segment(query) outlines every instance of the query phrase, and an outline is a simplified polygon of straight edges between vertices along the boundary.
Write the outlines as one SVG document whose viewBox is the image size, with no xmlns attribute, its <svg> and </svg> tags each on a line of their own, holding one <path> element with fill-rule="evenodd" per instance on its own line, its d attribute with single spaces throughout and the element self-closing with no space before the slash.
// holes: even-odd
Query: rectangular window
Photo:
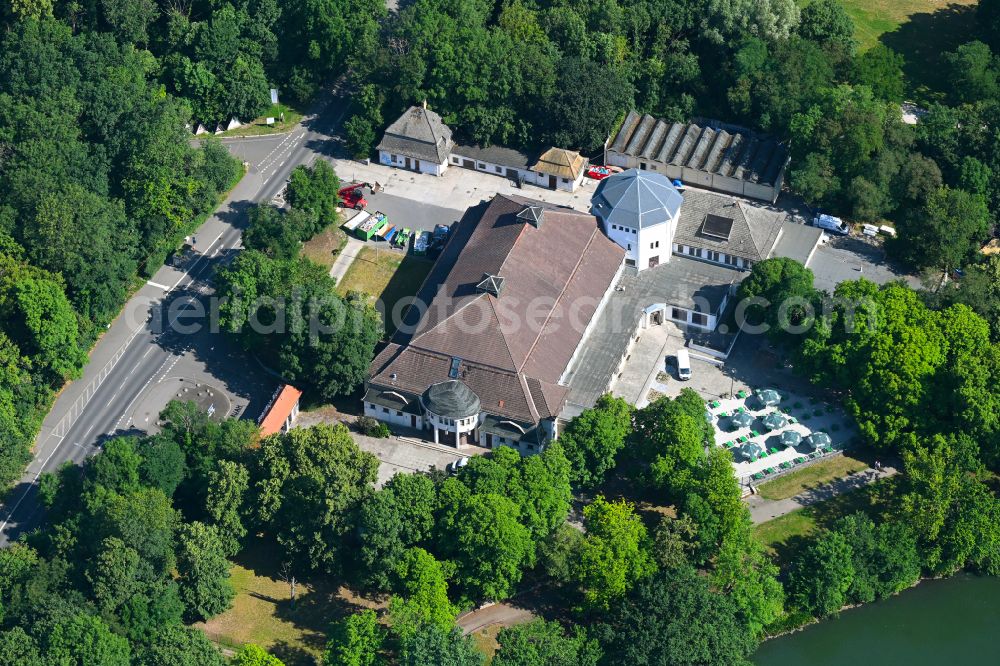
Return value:
<svg viewBox="0 0 1000 666">
<path fill-rule="evenodd" d="M 686 320 L 686 316 L 683 310 L 679 308 L 673 307 L 671 310 L 671 318 L 675 320 Z"/>
<path fill-rule="evenodd" d="M 382 407 L 382 409 L 383 413 L 388 414 L 389 414 L 389 409 L 386 407 Z"/>
<path fill-rule="evenodd" d="M 650 243 L 650 249 L 654 249 L 654 243 Z"/>
<path fill-rule="evenodd" d="M 630 251 L 631 251 L 631 244 L 627 244 L 627 250 Z"/>
<path fill-rule="evenodd" d="M 647 165 L 645 162 L 641 162 L 640 165 L 640 169 L 643 170 L 647 170 Z"/>
<path fill-rule="evenodd" d="M 692 324 L 704 327 L 707 327 L 708 323 L 708 318 L 706 314 L 700 313 L 692 313 L 691 322 Z"/>
<path fill-rule="evenodd" d="M 635 260 L 627 258 L 625 260 L 625 265 L 634 267 L 636 264 Z"/>
<path fill-rule="evenodd" d="M 655 242 L 655 247 L 658 248 L 659 248 L 660 244 L 660 242 L 658 241 Z"/>
<path fill-rule="evenodd" d="M 495 171 L 497 174 L 501 174 L 503 170 L 502 167 L 498 166 L 495 167 Z"/>
</svg>

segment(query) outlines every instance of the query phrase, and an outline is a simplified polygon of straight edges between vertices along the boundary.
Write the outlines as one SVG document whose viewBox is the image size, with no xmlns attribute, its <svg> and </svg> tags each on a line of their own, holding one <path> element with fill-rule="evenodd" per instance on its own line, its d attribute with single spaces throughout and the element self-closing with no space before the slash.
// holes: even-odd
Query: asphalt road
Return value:
<svg viewBox="0 0 1000 666">
<path fill-rule="evenodd" d="M 321 155 L 335 155 L 339 144 L 336 134 L 349 108 L 349 99 L 336 89 L 326 96 L 295 130 L 281 136 L 225 141 L 250 166 L 248 173 L 212 217 L 199 228 L 194 237 L 195 254 L 180 267 L 164 266 L 125 306 L 121 314 L 95 346 L 81 378 L 67 385 L 57 398 L 36 439 L 33 461 L 0 510 L 0 548 L 38 525 L 43 513 L 37 499 L 37 481 L 42 473 L 53 471 L 68 461 L 78 464 L 94 453 L 111 436 L 155 428 L 155 412 L 163 405 L 149 405 L 150 394 L 172 396 L 170 391 L 153 391 L 167 382 L 214 387 L 228 394 L 232 415 L 256 419 L 277 384 L 218 332 L 203 325 L 196 332 L 187 326 L 205 320 L 191 315 L 207 305 L 212 292 L 211 279 L 218 265 L 230 261 L 238 250 L 248 204 L 269 200 L 282 189 L 291 170 L 299 164 L 308 164 Z"/>
</svg>

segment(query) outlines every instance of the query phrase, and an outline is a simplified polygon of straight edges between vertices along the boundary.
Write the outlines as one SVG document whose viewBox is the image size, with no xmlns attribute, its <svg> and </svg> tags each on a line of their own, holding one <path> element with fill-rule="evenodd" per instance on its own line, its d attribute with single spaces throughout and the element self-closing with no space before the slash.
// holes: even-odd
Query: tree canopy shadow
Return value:
<svg viewBox="0 0 1000 666">
<path fill-rule="evenodd" d="M 944 55 L 962 44 L 977 39 L 979 32 L 975 17 L 976 5 L 952 3 L 933 12 L 924 12 L 911 15 L 908 21 L 900 25 L 898 29 L 881 35 L 880 42 L 905 57 L 904 72 L 910 84 L 910 89 L 917 99 L 923 103 L 934 100 L 936 96 L 929 91 L 940 91 L 945 83 Z"/>
</svg>

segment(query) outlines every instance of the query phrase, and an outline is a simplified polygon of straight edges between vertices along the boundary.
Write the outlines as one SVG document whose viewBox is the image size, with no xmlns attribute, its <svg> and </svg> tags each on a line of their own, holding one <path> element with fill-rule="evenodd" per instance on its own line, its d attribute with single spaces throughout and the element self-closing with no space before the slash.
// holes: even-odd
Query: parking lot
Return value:
<svg viewBox="0 0 1000 666">
<path fill-rule="evenodd" d="M 840 236 L 828 236 L 828 241 L 819 245 L 808 264 L 815 277 L 814 283 L 816 287 L 831 293 L 839 282 L 864 278 L 879 284 L 901 279 L 914 288 L 920 288 L 920 282 L 917 276 L 906 274 L 888 260 L 882 247 L 860 238 Z"/>
</svg>

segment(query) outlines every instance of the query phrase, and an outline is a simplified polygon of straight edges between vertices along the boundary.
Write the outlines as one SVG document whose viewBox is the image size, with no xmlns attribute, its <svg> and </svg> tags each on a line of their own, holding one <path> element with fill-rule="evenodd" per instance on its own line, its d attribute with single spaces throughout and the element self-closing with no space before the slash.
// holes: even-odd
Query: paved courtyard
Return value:
<svg viewBox="0 0 1000 666">
<path fill-rule="evenodd" d="M 527 197 L 588 212 L 597 181 L 585 178 L 582 186 L 573 193 L 543 188 L 527 184 L 522 188 L 517 187 L 510 179 L 473 170 L 452 166 L 441 176 L 417 173 L 376 163 L 367 164 L 355 160 L 335 158 L 331 161 L 338 176 L 345 182 L 377 182 L 382 185 L 385 194 L 416 202 L 462 211 L 492 197 L 496 194 L 510 194 Z M 367 210 L 376 210 L 374 202 Z M 377 201 L 377 195 L 368 200 Z"/>
<path fill-rule="evenodd" d="M 853 237 L 835 236 L 828 236 L 828 241 L 819 245 L 807 265 L 814 273 L 816 287 L 831 293 L 839 282 L 864 278 L 879 284 L 901 279 L 913 288 L 920 288 L 921 284 L 918 277 L 904 273 L 887 259 L 883 248 L 868 241 Z"/>
<path fill-rule="evenodd" d="M 666 367 L 665 356 L 673 354 L 683 343 L 683 333 L 675 326 L 669 324 L 646 328 L 612 386 L 612 392 L 641 408 L 661 396 L 676 397 L 685 388 L 692 389 L 710 404 L 716 444 L 730 449 L 734 458 L 734 472 L 743 484 L 764 481 L 764 477 L 753 479 L 754 475 L 770 470 L 765 476 L 770 478 L 818 457 L 804 442 L 796 447 L 786 448 L 780 444 L 781 433 L 793 430 L 804 438 L 814 432 L 824 432 L 830 436 L 834 451 L 841 450 L 850 443 L 856 433 L 852 420 L 838 407 L 819 401 L 813 397 L 810 385 L 794 374 L 764 337 L 742 334 L 726 363 L 690 351 L 692 371 L 691 380 L 679 381 L 673 370 Z M 751 399 L 735 397 L 740 394 L 753 395 L 755 389 L 772 388 L 778 390 L 782 398 L 778 406 L 764 408 Z M 770 432 L 761 424 L 761 418 L 772 412 L 778 412 L 795 420 Z M 738 410 L 745 410 L 754 419 L 745 427 L 733 428 L 730 417 Z M 758 458 L 756 454 L 764 451 L 766 455 Z"/>
<path fill-rule="evenodd" d="M 380 461 L 376 486 L 380 487 L 397 473 L 408 473 L 427 471 L 432 469 L 445 470 L 447 464 L 465 456 L 481 454 L 487 450 L 473 446 L 466 446 L 459 450 L 443 445 L 438 445 L 412 437 L 393 435 L 388 438 L 375 438 L 362 435 L 352 429 L 351 436 L 360 448 L 375 455 Z M 323 408 L 319 410 L 301 413 L 295 424 L 297 428 L 309 427 L 321 423 L 349 423 L 353 418 L 335 411 L 331 408 Z"/>
<path fill-rule="evenodd" d="M 740 398 L 745 392 L 733 397 L 710 401 L 709 408 L 715 432 L 715 445 L 724 447 L 732 451 L 735 475 L 744 484 L 762 481 L 811 461 L 844 449 L 848 446 L 855 433 L 851 420 L 839 409 L 833 406 L 799 394 L 781 391 L 781 404 L 772 407 L 762 406 L 751 393 L 749 398 Z M 805 442 L 809 434 L 821 432 L 828 434 L 832 442 L 829 450 L 816 451 Z M 761 419 L 772 414 L 780 414 L 787 425 L 769 431 Z M 788 431 L 798 433 L 803 441 L 796 446 L 785 447 L 781 442 L 781 434 Z M 739 410 L 751 415 L 753 419 L 745 428 L 734 424 L 732 418 Z"/>
</svg>

